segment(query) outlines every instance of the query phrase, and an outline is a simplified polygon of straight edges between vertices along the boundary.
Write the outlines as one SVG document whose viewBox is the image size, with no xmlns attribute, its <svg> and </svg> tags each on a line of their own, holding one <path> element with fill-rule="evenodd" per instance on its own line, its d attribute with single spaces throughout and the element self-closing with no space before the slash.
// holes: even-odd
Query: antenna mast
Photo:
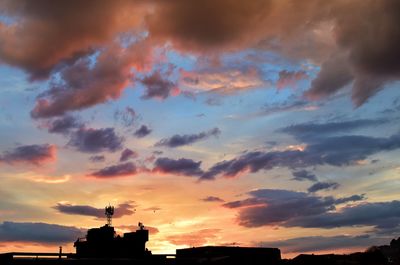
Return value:
<svg viewBox="0 0 400 265">
<path fill-rule="evenodd" d="M 110 205 L 105 207 L 105 214 L 107 218 L 107 224 L 108 226 L 112 226 L 112 217 L 114 213 L 114 207 Z"/>
</svg>

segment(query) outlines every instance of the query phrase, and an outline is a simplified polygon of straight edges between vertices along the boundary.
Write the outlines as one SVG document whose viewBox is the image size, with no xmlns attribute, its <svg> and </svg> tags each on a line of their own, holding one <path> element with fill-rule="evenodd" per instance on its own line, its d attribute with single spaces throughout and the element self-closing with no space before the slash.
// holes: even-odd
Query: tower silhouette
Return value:
<svg viewBox="0 0 400 265">
<path fill-rule="evenodd" d="M 105 214 L 107 218 L 107 224 L 108 226 L 112 226 L 112 217 L 114 213 L 114 207 L 110 205 L 105 207 Z"/>
</svg>

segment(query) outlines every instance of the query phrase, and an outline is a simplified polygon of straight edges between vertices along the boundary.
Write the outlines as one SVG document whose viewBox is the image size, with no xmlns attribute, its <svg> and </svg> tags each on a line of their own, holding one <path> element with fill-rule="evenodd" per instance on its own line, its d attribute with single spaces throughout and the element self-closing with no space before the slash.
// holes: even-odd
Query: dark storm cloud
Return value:
<svg viewBox="0 0 400 265">
<path fill-rule="evenodd" d="M 54 209 L 60 212 L 65 214 L 90 216 L 98 218 L 103 218 L 105 215 L 105 209 L 103 208 L 96 208 L 91 206 L 85 205 L 78 205 L 64 204 L 58 203 L 56 206 L 52 207 Z M 131 202 L 125 202 L 115 207 L 115 213 L 112 218 L 119 218 L 127 215 L 131 215 L 134 213 L 134 209 L 135 205 Z"/>
<path fill-rule="evenodd" d="M 325 61 L 322 65 L 317 77 L 313 80 L 311 84 L 311 88 L 306 93 L 309 97 L 314 98 L 319 98 L 328 96 L 335 93 L 344 87 L 352 82 L 354 78 L 349 67 L 348 63 L 346 58 L 340 55 L 335 54 L 330 58 Z"/>
<path fill-rule="evenodd" d="M 294 238 L 283 240 L 258 242 L 257 246 L 264 247 L 270 247 L 272 246 L 280 248 L 283 252 L 287 253 L 294 252 L 313 252 L 327 250 L 334 250 L 346 248 L 367 248 L 373 245 L 383 245 L 387 244 L 391 239 L 387 237 L 381 237 L 366 235 L 355 236 L 341 235 L 329 237 L 319 236 L 314 236 Z"/>
<path fill-rule="evenodd" d="M 134 132 L 134 135 L 139 138 L 142 138 L 146 136 L 152 132 L 152 130 L 148 127 L 146 125 L 142 125 L 139 129 Z"/>
<path fill-rule="evenodd" d="M 307 145 L 304 150 L 291 150 L 264 152 L 260 151 L 254 152 L 249 152 L 230 160 L 226 160 L 215 164 L 201 177 L 205 179 L 212 179 L 219 175 L 227 177 L 234 177 L 243 172 L 249 172 L 254 173 L 263 170 L 270 170 L 276 167 L 286 167 L 294 169 L 304 167 L 321 165 L 342 166 L 355 164 L 357 161 L 365 159 L 369 156 L 382 151 L 390 151 L 400 148 L 400 135 L 396 134 L 386 138 L 380 138 L 355 135 L 331 137 L 324 138 L 319 141 L 312 142 Z"/>
<path fill-rule="evenodd" d="M 332 190 L 337 189 L 340 185 L 338 183 L 332 182 L 317 182 L 315 183 L 306 190 L 311 193 L 316 192 L 322 190 Z"/>
<path fill-rule="evenodd" d="M 201 132 L 197 134 L 185 135 L 175 135 L 169 138 L 165 138 L 156 143 L 156 146 L 164 146 L 168 147 L 173 148 L 181 146 L 193 144 L 194 143 L 208 138 L 212 136 L 216 136 L 220 135 L 221 131 L 220 132 L 219 128 L 215 128 L 205 132 Z"/>
<path fill-rule="evenodd" d="M 208 202 L 224 202 L 224 200 L 218 197 L 214 196 L 207 196 L 209 197 L 202 198 L 201 201 Z"/>
<path fill-rule="evenodd" d="M 315 182 L 317 181 L 317 177 L 313 174 L 305 170 L 302 170 L 298 171 L 292 172 L 293 177 L 292 180 L 302 181 L 307 180 Z"/>
<path fill-rule="evenodd" d="M 0 242 L 34 242 L 44 244 L 51 244 L 68 243 L 72 242 L 78 238 L 84 236 L 86 230 L 70 226 L 64 226 L 60 225 L 43 223 L 19 222 L 13 222 L 5 221 L 0 224 Z"/>
<path fill-rule="evenodd" d="M 322 65 L 321 73 L 317 76 L 318 84 L 313 84 L 308 94 L 312 96 L 319 96 L 336 90 L 353 81 L 353 100 L 356 105 L 360 105 L 382 88 L 384 84 L 398 78 L 400 73 L 400 63 L 393 58 L 400 56 L 400 54 L 397 48 L 400 43 L 400 30 L 395 25 L 399 23 L 400 5 L 398 1 L 389 1 L 377 2 L 372 1 L 355 1 L 344 3 L 345 2 L 334 1 L 332 5 L 334 9 L 333 13 L 335 21 L 335 31 L 336 43 L 341 50 L 344 58 L 339 60 L 339 62 L 334 62 L 330 59 L 326 65 Z M 324 86 L 321 84 L 328 84 L 330 80 L 335 82 L 335 80 L 343 80 L 334 87 Z M 358 11 L 356 17 L 352 11 L 355 7 Z M 343 56 L 333 53 L 334 57 L 339 58 Z M 345 69 L 346 72 L 341 73 L 341 70 L 331 70 L 333 69 Z M 333 75 L 328 72 L 334 73 Z"/>
<path fill-rule="evenodd" d="M 326 123 L 306 123 L 291 125 L 287 127 L 278 130 L 278 132 L 283 132 L 289 134 L 302 141 L 310 141 L 333 135 L 338 133 L 342 133 L 364 128 L 379 126 L 384 124 L 388 122 L 388 120 L 382 119 L 378 120 L 364 119 L 360 119 L 358 120 L 346 121 Z"/>
<path fill-rule="evenodd" d="M 91 153 L 96 153 L 106 151 L 114 152 L 122 148 L 122 143 L 124 139 L 116 134 L 113 128 L 105 128 L 99 129 L 87 128 L 83 127 L 71 134 L 71 138 L 67 145 L 74 147 L 78 150 L 82 152 Z"/>
<path fill-rule="evenodd" d="M 399 201 L 369 203 L 369 201 L 354 205 L 347 205 L 337 210 L 336 205 L 350 202 L 359 201 L 364 199 L 364 195 L 357 195 L 341 198 L 336 198 L 329 196 L 323 197 L 305 193 L 285 190 L 262 189 L 249 192 L 250 198 L 238 201 L 235 201 L 224 204 L 225 207 L 239 210 L 238 220 L 240 225 L 248 227 L 257 227 L 267 225 L 277 225 L 287 227 L 329 228 L 343 227 L 348 226 L 372 226 L 378 229 L 385 228 L 396 227 L 400 221 Z"/>
<path fill-rule="evenodd" d="M 134 175 L 138 173 L 138 170 L 136 166 L 133 162 L 129 162 L 125 163 L 109 166 L 94 172 L 90 173 L 90 176 L 98 178 L 105 178 L 103 179 L 110 178 L 121 177 Z"/>
<path fill-rule="evenodd" d="M 197 162 L 194 161 L 190 159 L 181 158 L 179 159 L 172 159 L 164 157 L 160 158 L 157 158 L 157 159 L 154 164 L 153 172 L 165 173 L 166 174 L 174 174 L 192 177 L 193 176 L 199 176 L 203 174 L 203 172 L 200 167 L 201 165 L 201 161 Z"/>
<path fill-rule="evenodd" d="M 74 129 L 78 128 L 82 126 L 82 123 L 78 121 L 79 120 L 75 117 L 70 115 L 66 115 L 60 118 L 50 121 L 48 127 L 48 132 L 51 133 L 60 133 L 65 134 L 69 133 L 72 129 Z"/>
<path fill-rule="evenodd" d="M 144 99 L 149 99 L 154 98 L 161 99 L 165 99 L 171 95 L 176 86 L 172 81 L 168 80 L 162 76 L 160 72 L 154 72 L 154 73 L 148 76 L 147 76 L 140 80 L 141 82 L 146 88 L 145 94 L 143 96 Z"/>
<path fill-rule="evenodd" d="M 122 162 L 124 162 L 130 159 L 137 158 L 138 156 L 138 154 L 134 151 L 130 150 L 132 149 L 126 148 L 121 154 L 119 161 Z"/>
<path fill-rule="evenodd" d="M 8 163 L 10 164 L 21 163 L 37 165 L 37 166 L 42 164 L 46 162 L 53 161 L 56 159 L 56 152 L 57 150 L 55 145 L 45 144 L 40 145 L 31 145 L 19 146 L 10 151 L 5 151 L 0 157 L 0 162 Z"/>
</svg>

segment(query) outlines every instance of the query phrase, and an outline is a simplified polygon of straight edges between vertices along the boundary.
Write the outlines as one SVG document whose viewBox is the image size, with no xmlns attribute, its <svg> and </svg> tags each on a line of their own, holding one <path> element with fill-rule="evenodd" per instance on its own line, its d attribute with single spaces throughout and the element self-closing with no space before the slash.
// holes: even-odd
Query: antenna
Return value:
<svg viewBox="0 0 400 265">
<path fill-rule="evenodd" d="M 112 217 L 114 213 L 114 207 L 110 205 L 105 207 L 105 214 L 107 218 L 107 224 L 108 226 L 112 226 Z"/>
<path fill-rule="evenodd" d="M 143 223 L 139 222 L 138 225 L 140 229 L 140 230 L 144 230 L 144 226 Z"/>
</svg>

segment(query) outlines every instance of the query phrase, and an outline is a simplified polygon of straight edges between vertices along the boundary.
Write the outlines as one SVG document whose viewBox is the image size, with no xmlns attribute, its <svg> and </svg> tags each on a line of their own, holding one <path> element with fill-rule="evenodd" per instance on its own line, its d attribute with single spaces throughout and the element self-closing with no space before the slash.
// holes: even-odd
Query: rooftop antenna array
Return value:
<svg viewBox="0 0 400 265">
<path fill-rule="evenodd" d="M 112 226 L 112 217 L 114 213 L 114 207 L 110 205 L 105 207 L 105 214 L 107 218 L 107 224 L 108 226 Z"/>
</svg>

